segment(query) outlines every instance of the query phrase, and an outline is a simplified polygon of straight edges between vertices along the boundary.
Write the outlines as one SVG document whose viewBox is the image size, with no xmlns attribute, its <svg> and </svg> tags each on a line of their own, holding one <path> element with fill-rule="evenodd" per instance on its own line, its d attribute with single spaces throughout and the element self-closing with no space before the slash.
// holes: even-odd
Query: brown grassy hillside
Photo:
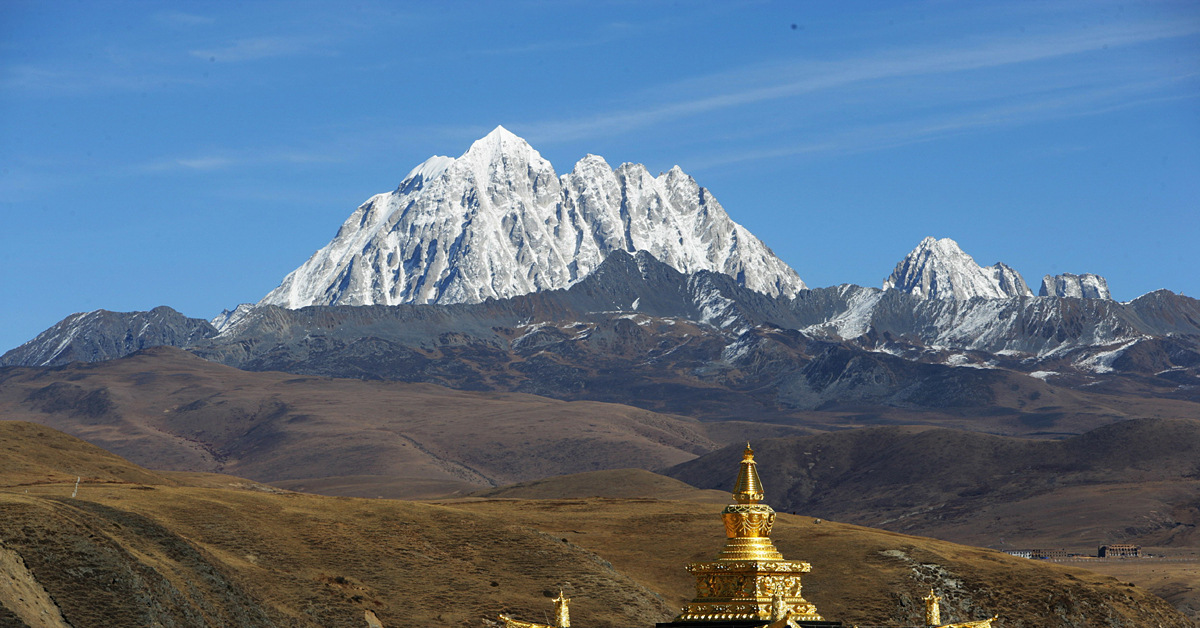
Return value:
<svg viewBox="0 0 1200 628">
<path fill-rule="evenodd" d="M 345 498 L 180 485 L 181 477 L 157 480 L 151 472 L 132 482 L 85 482 L 74 500 L 71 483 L 28 483 L 29 474 L 0 477 L 0 546 L 21 558 L 0 564 L 7 578 L 41 590 L 71 626 L 167 625 L 364 626 L 363 611 L 370 609 L 389 627 L 417 624 L 479 626 L 502 610 L 540 621 L 550 607 L 548 596 L 562 586 L 573 599 L 573 621 L 580 626 L 644 626 L 670 618 L 691 590 L 684 562 L 712 557 L 723 542 L 717 504 L 646 499 L 470 500 L 440 504 Z M 785 555 L 814 563 L 804 593 L 828 616 L 851 624 L 911 623 L 919 617 L 918 597 L 931 585 L 943 593 L 948 615 L 965 618 L 999 612 L 1006 626 L 1191 626 L 1190 622 L 1161 600 L 1135 587 L 1084 571 L 1015 559 L 992 551 L 784 514 L 777 525 L 776 542 Z M 51 472 L 62 473 L 83 445 L 58 450 L 47 437 L 9 438 Z M 19 604 L 1 596 L 7 619 L 39 611 L 36 600 Z M 119 459 L 105 460 L 113 479 L 137 470 Z M 69 473 L 100 477 L 100 470 L 75 467 Z"/>
<path fill-rule="evenodd" d="M 526 499 L 574 499 L 594 497 L 603 498 L 649 498 L 725 504 L 729 498 L 729 491 L 702 490 L 675 479 L 640 469 L 617 469 L 560 476 L 478 491 L 471 497 Z"/>
<path fill-rule="evenodd" d="M 732 440 L 797 433 L 795 428 L 747 423 L 724 424 L 718 428 L 692 420 L 614 404 L 560 401 L 526 394 L 462 392 L 431 385 L 297 376 L 273 372 L 251 373 L 209 362 L 177 349 L 158 347 L 116 361 L 49 368 L 0 368 L 0 418 L 38 422 L 82 438 L 150 468 L 227 473 L 297 489 L 345 495 L 407 497 L 448 494 L 560 474 L 612 468 L 659 468 L 687 460 Z"/>
</svg>

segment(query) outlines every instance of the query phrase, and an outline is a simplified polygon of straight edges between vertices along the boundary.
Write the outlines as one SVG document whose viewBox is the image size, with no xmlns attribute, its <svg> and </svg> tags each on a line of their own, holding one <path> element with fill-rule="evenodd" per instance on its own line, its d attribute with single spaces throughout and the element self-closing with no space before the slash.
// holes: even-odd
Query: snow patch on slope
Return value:
<svg viewBox="0 0 1200 628">
<path fill-rule="evenodd" d="M 1112 366 L 1113 362 L 1123 354 L 1128 349 L 1146 337 L 1140 337 L 1128 341 L 1116 348 L 1094 354 L 1077 362 L 1079 367 L 1098 373 L 1109 373 L 1114 370 Z"/>
</svg>

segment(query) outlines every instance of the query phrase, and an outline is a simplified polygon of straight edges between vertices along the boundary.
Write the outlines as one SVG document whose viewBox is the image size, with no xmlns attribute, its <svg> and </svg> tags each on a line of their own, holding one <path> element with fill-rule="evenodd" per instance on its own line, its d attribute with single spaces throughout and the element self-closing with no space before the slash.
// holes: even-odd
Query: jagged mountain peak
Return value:
<svg viewBox="0 0 1200 628">
<path fill-rule="evenodd" d="M 579 169 L 581 165 L 586 166 L 602 166 L 610 171 L 613 169 L 609 165 L 606 159 L 602 156 L 590 153 L 588 153 L 576 163 L 575 169 Z"/>
<path fill-rule="evenodd" d="M 964 300 L 978 297 L 985 298 L 1002 298 L 1032 296 L 1032 292 L 1018 272 L 1005 264 L 999 262 L 991 266 L 981 267 L 953 239 L 926 237 L 907 255 L 897 265 L 890 276 L 883 283 L 883 290 L 901 290 L 922 298 Z"/>
<path fill-rule="evenodd" d="M 1068 273 L 1056 275 L 1044 275 L 1038 296 L 1072 297 L 1081 298 L 1111 299 L 1106 279 L 1101 276 L 1090 273 L 1079 275 Z"/>
<path fill-rule="evenodd" d="M 805 287 L 803 281 L 764 244 L 731 219 L 715 199 L 677 166 L 656 179 L 640 164 L 623 164 L 613 171 L 601 156 L 589 155 L 580 160 L 571 172 L 559 178 L 551 164 L 523 139 L 499 126 L 456 159 L 434 156 L 413 170 L 393 193 L 373 196 L 347 219 L 333 240 L 288 276 L 259 303 L 295 308 L 311 305 L 349 305 L 475 302 L 570 286 L 595 268 L 613 251 L 645 251 L 683 273 L 711 270 L 735 277 L 740 285 L 774 296 L 792 296 Z"/>
<path fill-rule="evenodd" d="M 950 238 L 936 238 L 932 236 L 926 236 L 909 255 L 931 255 L 942 256 L 950 259 L 965 260 L 974 263 L 973 258 L 964 251 L 956 241 Z"/>
<path fill-rule="evenodd" d="M 502 126 L 497 126 L 493 131 L 472 143 L 468 150 L 464 153 L 460 159 L 478 159 L 488 162 L 495 162 L 507 155 L 518 155 L 527 157 L 531 161 L 537 161 L 542 160 L 541 155 L 525 140 L 509 131 Z"/>
</svg>

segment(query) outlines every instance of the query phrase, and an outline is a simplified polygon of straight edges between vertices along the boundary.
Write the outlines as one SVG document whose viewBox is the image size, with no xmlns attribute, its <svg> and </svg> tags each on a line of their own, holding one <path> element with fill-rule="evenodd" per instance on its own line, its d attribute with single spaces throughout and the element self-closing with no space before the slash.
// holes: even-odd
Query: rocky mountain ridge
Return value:
<svg viewBox="0 0 1200 628">
<path fill-rule="evenodd" d="M 525 392 L 559 398 L 619 402 L 657 411 L 714 419 L 754 417 L 769 421 L 839 422 L 852 407 L 950 413 L 962 427 L 978 412 L 993 412 L 987 428 L 1008 433 L 1051 432 L 1073 433 L 1109 421 L 1098 407 L 1065 394 L 1072 388 L 1162 399 L 1164 404 L 1195 400 L 1200 371 L 1200 302 L 1162 290 L 1129 302 L 1063 297 L 1022 297 L 1006 299 L 927 299 L 900 291 L 846 286 L 801 291 L 795 299 L 773 298 L 741 286 L 726 274 L 704 271 L 686 276 L 648 254 L 616 252 L 590 275 L 570 288 L 475 304 L 371 306 L 315 306 L 293 310 L 271 306 L 244 308 L 219 332 L 177 345 L 208 359 L 246 370 L 434 383 L 460 389 Z M 6 364 L 19 364 L 67 338 L 53 335 L 3 356 Z M 1183 406 L 1165 416 L 1186 416 Z"/>
<path fill-rule="evenodd" d="M 806 287 L 798 275 L 746 229 L 734 222 L 711 194 L 677 166 L 655 178 L 641 164 L 624 164 L 613 170 L 600 156 L 587 155 L 562 177 L 526 141 L 499 126 L 456 159 L 436 155 L 410 172 L 394 192 L 373 196 L 346 220 L 332 241 L 284 279 L 258 304 L 297 308 L 312 305 L 392 305 L 408 303 L 471 303 L 566 287 L 588 275 L 613 251 L 646 251 L 681 272 L 711 270 L 733 276 L 742 286 L 771 295 L 789 296 Z"/>
</svg>

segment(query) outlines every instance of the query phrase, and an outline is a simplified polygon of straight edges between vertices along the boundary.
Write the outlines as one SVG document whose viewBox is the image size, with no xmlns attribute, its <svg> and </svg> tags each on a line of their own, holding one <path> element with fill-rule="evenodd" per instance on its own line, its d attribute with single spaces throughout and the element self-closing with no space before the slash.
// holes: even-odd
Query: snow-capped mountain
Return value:
<svg viewBox="0 0 1200 628">
<path fill-rule="evenodd" d="M 1049 296 L 1082 298 L 1111 299 L 1106 279 L 1101 276 L 1089 273 L 1079 275 L 1066 273 L 1058 275 L 1044 275 L 1038 296 Z"/>
<path fill-rule="evenodd" d="M 645 251 L 682 273 L 713 270 L 733 277 L 743 286 L 771 296 L 791 296 L 806 287 L 800 277 L 748 231 L 733 221 L 713 196 L 677 167 L 654 178 L 641 164 L 624 164 L 614 170 L 600 156 L 588 155 L 560 178 L 550 163 L 522 139 L 499 126 L 457 158 L 435 156 L 411 171 L 394 192 L 373 196 L 345 221 L 333 240 L 292 273 L 258 303 L 294 308 L 312 305 L 356 305 L 418 303 L 471 303 L 566 287 L 586 276 L 613 251 Z"/>
<path fill-rule="evenodd" d="M 1034 296 L 1019 273 L 1010 267 L 999 262 L 991 266 L 981 267 L 951 239 L 927 237 L 899 263 L 883 284 L 883 290 L 900 290 L 923 298 L 965 300 L 978 297 L 991 299 Z"/>
<path fill-rule="evenodd" d="M 218 330 L 207 321 L 187 317 L 167 306 L 159 306 L 149 311 L 131 312 L 116 312 L 100 310 L 72 314 L 24 344 L 5 353 L 0 358 L 0 366 L 21 365 L 56 366 L 76 361 L 91 362 L 115 359 L 146 348 L 165 345 L 172 346 L 188 346 L 217 334 Z"/>
</svg>

